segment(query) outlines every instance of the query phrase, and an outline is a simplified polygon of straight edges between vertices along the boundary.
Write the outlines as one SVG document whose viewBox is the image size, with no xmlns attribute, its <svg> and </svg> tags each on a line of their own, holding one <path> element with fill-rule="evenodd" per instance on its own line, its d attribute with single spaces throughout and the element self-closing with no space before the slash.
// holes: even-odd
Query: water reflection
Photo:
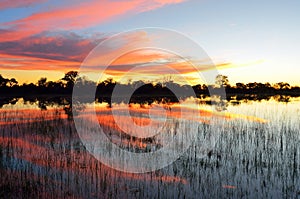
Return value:
<svg viewBox="0 0 300 199">
<path fill-rule="evenodd" d="M 298 98 L 276 97 L 265 99 L 250 100 L 236 96 L 229 99 L 214 99 L 226 104 L 227 113 L 220 113 L 211 108 L 211 99 L 199 97 L 200 115 L 197 121 L 200 129 L 196 143 L 181 157 L 175 162 L 167 167 L 154 172 L 142 174 L 131 174 L 117 171 L 102 164 L 89 153 L 78 137 L 72 118 L 72 112 L 69 99 L 63 97 L 43 98 L 6 98 L 0 112 L 0 197 L 26 198 L 30 197 L 73 198 L 202 198 L 296 198 L 300 196 L 300 150 L 299 121 L 300 111 Z M 134 149 L 138 152 L 149 152 L 151 144 L 159 146 L 158 140 L 153 138 L 137 138 L 120 133 L 116 140 L 116 134 L 108 132 L 120 132 L 114 124 L 107 101 L 98 99 L 97 110 L 100 125 L 104 127 L 110 139 L 125 150 Z M 177 104 L 169 101 L 161 103 L 130 104 L 131 116 L 138 125 L 146 125 L 149 118 L 147 114 L 151 106 L 159 104 L 165 108 L 169 117 L 176 118 Z M 206 156 L 200 156 L 202 147 L 197 144 L 211 132 L 217 132 L 219 136 L 213 148 L 207 147 Z M 216 119 L 221 119 L 221 125 L 214 128 L 210 123 Z"/>
<path fill-rule="evenodd" d="M 215 95 L 212 96 L 202 95 L 197 96 L 197 101 L 201 104 L 212 105 L 216 105 L 216 109 L 220 111 L 224 111 L 228 105 L 239 105 L 243 103 L 254 102 L 269 101 L 273 101 L 287 103 L 294 101 L 300 98 L 287 95 L 276 95 L 272 96 L 268 95 L 252 95 L 244 94 L 242 95 L 230 95 L 226 97 L 223 97 Z M 47 110 L 48 107 L 66 107 L 66 111 L 67 113 L 70 105 L 71 105 L 72 101 L 71 97 L 65 96 L 56 96 L 52 97 L 48 96 L 44 96 L 32 97 L 29 96 L 25 97 L 0 97 L 0 109 L 8 105 L 16 105 L 21 108 L 24 105 L 37 105 L 38 108 L 42 110 Z M 156 103 L 161 104 L 172 104 L 177 103 L 180 101 L 188 99 L 186 98 L 177 99 L 175 96 L 163 97 L 157 96 L 153 97 L 141 96 L 134 96 L 129 100 L 130 104 L 138 104 L 142 107 Z M 96 103 L 101 104 L 107 103 L 107 107 L 112 107 L 112 104 L 116 103 L 117 104 L 124 103 L 125 99 L 121 97 L 119 98 L 115 98 L 113 103 L 110 97 L 97 97 L 95 100 Z M 85 103 L 92 103 L 92 101 L 88 101 Z"/>
</svg>

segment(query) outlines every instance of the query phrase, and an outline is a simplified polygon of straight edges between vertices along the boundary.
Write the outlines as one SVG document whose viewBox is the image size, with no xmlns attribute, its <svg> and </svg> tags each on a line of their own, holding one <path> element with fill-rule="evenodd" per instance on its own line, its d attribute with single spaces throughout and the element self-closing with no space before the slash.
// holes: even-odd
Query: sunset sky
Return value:
<svg viewBox="0 0 300 199">
<path fill-rule="evenodd" d="M 82 1 L 78 0 L 13 0 L 0 0 L 0 73 L 5 77 L 15 77 L 20 83 L 27 82 L 35 82 L 41 77 L 46 77 L 50 80 L 56 80 L 62 77 L 65 72 L 78 69 L 81 63 L 93 48 L 102 41 L 114 34 L 138 28 L 149 27 L 157 27 L 171 29 L 182 33 L 196 42 L 203 48 L 218 68 L 220 73 L 228 76 L 231 83 L 240 82 L 269 82 L 273 83 L 281 81 L 289 82 L 293 85 L 300 85 L 300 60 L 299 56 L 300 48 L 300 1 L 296 0 L 283 1 L 275 0 L 254 0 L 250 1 L 230 0 L 115 0 L 108 1 L 104 0 L 97 1 L 93 0 Z M 109 75 L 118 79 L 121 75 L 122 68 L 131 64 L 160 61 L 165 54 L 152 53 L 148 52 L 142 56 L 137 53 L 132 53 L 115 61 L 118 71 L 111 71 Z M 169 63 L 182 74 L 191 74 L 181 63 Z M 148 36 L 141 34 L 127 37 L 130 44 L 136 38 Z"/>
</svg>

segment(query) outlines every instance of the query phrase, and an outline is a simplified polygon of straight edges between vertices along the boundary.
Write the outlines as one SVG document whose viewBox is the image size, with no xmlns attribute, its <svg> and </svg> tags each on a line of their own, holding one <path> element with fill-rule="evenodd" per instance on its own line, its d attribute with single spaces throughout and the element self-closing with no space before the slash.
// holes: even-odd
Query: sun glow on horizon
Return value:
<svg viewBox="0 0 300 199">
<path fill-rule="evenodd" d="M 173 73 L 164 73 L 162 69 L 166 68 L 167 71 L 170 66 L 159 63 L 156 59 L 156 69 L 152 67 L 150 62 L 148 66 L 144 67 L 139 70 L 134 71 L 126 72 L 126 68 L 134 67 L 140 64 L 139 59 L 141 58 L 135 57 L 130 57 L 131 63 L 122 63 L 119 61 L 115 63 L 119 63 L 117 64 L 118 70 L 114 70 L 113 66 L 109 73 L 103 73 L 100 79 L 99 72 L 95 71 L 86 72 L 88 75 L 89 79 L 96 82 L 100 82 L 110 78 L 118 82 L 125 84 L 129 82 L 138 81 L 150 82 L 154 83 L 170 81 L 181 84 L 189 83 L 191 85 L 204 84 L 208 84 L 200 73 L 205 73 L 207 70 L 191 72 L 187 71 L 179 74 Z M 20 84 L 27 83 L 36 83 L 40 78 L 45 77 L 47 78 L 47 81 L 57 81 L 61 79 L 68 70 L 60 70 L 56 71 L 50 70 L 14 70 L 1 70 L 0 74 L 6 78 L 15 78 Z M 263 71 L 260 66 L 269 62 L 265 60 L 257 60 L 255 61 L 250 61 L 242 63 L 231 63 L 227 62 L 221 63 L 215 63 L 216 68 L 219 72 L 219 74 L 227 75 L 229 79 L 229 83 L 233 85 L 238 82 L 244 83 L 255 82 L 246 79 L 242 76 L 239 78 L 233 75 L 236 70 L 240 75 L 241 71 L 247 71 L 257 67 Z M 288 82 L 291 86 L 296 86 L 300 85 L 297 81 Z M 161 66 L 162 74 L 154 73 L 158 69 L 158 65 L 160 68 Z M 268 81 L 272 84 L 279 82 L 274 79 L 273 81 Z M 264 78 L 262 78 L 262 81 L 255 81 L 258 82 L 265 83 Z M 174 68 L 171 70 L 176 70 L 176 66 L 171 66 Z M 126 65 L 124 68 L 125 70 L 122 69 L 122 65 Z M 137 62 L 135 64 L 135 58 L 136 58 Z M 144 70 L 148 68 L 152 70 Z M 188 65 L 190 63 L 183 63 Z"/>
<path fill-rule="evenodd" d="M 221 3 L 217 6 L 212 2 L 205 3 L 191 0 L 167 1 L 151 1 L 147 3 L 138 0 L 130 1 L 105 1 L 79 2 L 75 4 L 63 3 L 56 1 L 50 9 L 44 9 L 49 6 L 46 1 L 32 1 L 28 2 L 14 1 L 8 1 L 0 4 L 0 9 L 3 14 L 0 23 L 0 75 L 9 78 L 15 78 L 21 83 L 35 83 L 40 77 L 47 77 L 48 80 L 55 81 L 61 78 L 64 73 L 73 70 L 78 70 L 82 62 L 97 45 L 115 33 L 140 27 L 160 27 L 174 30 L 182 33 L 199 43 L 207 52 L 214 62 L 219 73 L 227 75 L 231 83 L 242 82 L 267 82 L 274 83 L 283 81 L 295 85 L 300 85 L 299 73 L 300 63 L 298 59 L 299 45 L 294 45 L 299 41 L 300 29 L 295 24 L 299 17 L 295 9 L 297 2 L 282 5 L 269 1 L 263 2 L 261 7 L 253 7 L 249 4 L 249 9 L 241 13 L 244 7 L 240 2 L 234 2 L 229 8 L 227 3 Z M 115 63 L 115 69 L 107 72 L 104 78 L 120 79 L 122 72 L 132 66 L 152 64 L 152 70 L 149 66 L 147 70 L 133 73 L 131 78 L 127 77 L 125 81 L 136 78 L 145 79 L 149 81 L 157 81 L 157 65 L 167 64 L 178 70 L 181 75 L 193 84 L 206 83 L 198 79 L 198 74 L 187 70 L 186 63 L 177 61 L 160 53 L 137 55 L 120 57 Z M 122 49 L 140 39 L 148 40 L 147 33 L 142 31 L 127 36 L 119 43 L 115 43 Z M 217 10 L 221 18 L 216 18 L 211 12 Z M 100 14 L 96 7 L 106 7 Z M 104 56 L 109 56 L 109 47 L 106 51 L 102 52 Z M 257 23 L 260 19 L 265 19 L 266 23 Z M 200 73 L 206 73 L 206 68 L 201 68 Z M 231 10 L 233 14 L 228 16 L 226 10 Z M 182 49 L 187 48 L 186 44 L 182 41 Z M 283 11 L 285 15 L 277 15 L 278 11 Z M 172 16 L 175 20 L 171 21 L 166 16 Z M 169 38 L 165 34 L 161 38 Z M 95 71 L 92 78 L 97 76 Z M 166 77 L 171 74 L 165 72 Z M 179 76 L 174 79 L 179 81 Z M 262 9 L 266 7 L 274 9 Z M 202 12 L 192 12 L 197 10 Z"/>
</svg>

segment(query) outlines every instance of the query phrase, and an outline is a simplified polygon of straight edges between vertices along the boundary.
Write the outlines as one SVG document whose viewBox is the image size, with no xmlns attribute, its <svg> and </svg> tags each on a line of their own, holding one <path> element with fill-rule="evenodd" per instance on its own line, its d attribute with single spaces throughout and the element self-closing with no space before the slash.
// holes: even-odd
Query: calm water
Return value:
<svg viewBox="0 0 300 199">
<path fill-rule="evenodd" d="M 12 103 L 3 105 L 0 112 L 0 197 L 28 198 L 32 197 L 67 198 L 300 198 L 300 100 L 292 97 L 287 104 L 279 100 L 257 101 L 246 100 L 241 103 L 226 103 L 221 106 L 226 111 L 218 112 L 214 108 L 206 103 L 199 102 L 199 118 L 193 118 L 192 122 L 179 125 L 178 104 L 132 105 L 130 109 L 131 119 L 139 126 L 147 125 L 150 121 L 148 114 L 154 106 L 162 108 L 153 114 L 158 117 L 164 112 L 170 119 L 165 130 L 180 132 L 188 131 L 190 125 L 197 125 L 197 138 L 186 152 L 172 164 L 156 171 L 140 174 L 135 174 L 118 171 L 103 164 L 87 151 L 76 130 L 68 103 L 55 104 L 30 101 L 24 104 L 24 99 L 16 99 Z M 124 150 L 142 153 L 152 152 L 164 147 L 169 138 L 164 135 L 158 135 L 153 139 L 133 139 L 129 134 L 124 134 L 114 122 L 110 108 L 105 104 L 98 103 L 96 109 L 99 123 L 103 128 L 108 138 L 119 147 Z M 183 113 L 196 109 L 187 102 L 182 109 Z M 129 119 L 119 114 L 119 119 L 126 124 Z M 118 105 L 120 110 L 125 107 Z"/>
</svg>

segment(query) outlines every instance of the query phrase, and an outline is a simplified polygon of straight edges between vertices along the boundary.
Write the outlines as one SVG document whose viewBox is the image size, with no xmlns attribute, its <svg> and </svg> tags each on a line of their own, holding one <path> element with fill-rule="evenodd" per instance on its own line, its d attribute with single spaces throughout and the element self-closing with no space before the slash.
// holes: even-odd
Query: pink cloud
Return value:
<svg viewBox="0 0 300 199">
<path fill-rule="evenodd" d="M 64 71 L 72 69 L 73 70 L 77 70 L 83 60 L 87 55 L 101 40 L 105 39 L 105 37 L 95 38 L 85 38 L 73 33 L 68 33 L 64 32 L 59 34 L 51 35 L 43 33 L 15 41 L 1 42 L 0 45 L 0 69 L 13 70 L 53 70 Z"/>
<path fill-rule="evenodd" d="M 9 8 L 14 8 L 27 6 L 37 3 L 41 3 L 47 1 L 45 0 L 2 0 L 0 3 L 0 10 L 6 9 Z"/>
<path fill-rule="evenodd" d="M 63 33 L 54 35 L 41 34 L 29 37 L 15 41 L 4 42 L 0 43 L 0 54 L 6 54 L 15 55 L 29 57 L 42 58 L 46 59 L 59 60 L 74 61 L 78 62 L 82 61 L 85 57 L 102 39 L 94 39 L 84 38 L 80 36 L 73 33 Z"/>
<path fill-rule="evenodd" d="M 0 30 L 0 41 L 11 41 L 21 39 L 44 31 L 67 30 L 81 29 L 103 23 L 118 17 L 125 15 L 130 15 L 149 10 L 156 9 L 165 5 L 179 3 L 185 0 L 154 0 L 148 1 L 144 0 L 140 0 L 108 1 L 109 0 L 98 1 L 94 0 L 89 2 L 83 2 L 65 7 L 56 8 L 50 11 L 41 12 L 33 14 L 32 15 L 22 19 L 13 21 L 3 24 L 7 28 Z M 25 2 L 29 3 L 35 0 L 28 0 Z"/>
<path fill-rule="evenodd" d="M 156 9 L 168 4 L 175 4 L 180 3 L 185 1 L 187 0 L 151 0 L 153 1 L 148 1 L 145 5 L 141 11 L 142 12 L 151 10 Z"/>
<path fill-rule="evenodd" d="M 78 70 L 79 66 L 80 66 L 80 62 L 72 61 L 56 60 L 43 58 L 39 58 L 27 56 L 19 56 L 8 54 L 0 54 L 0 70 L 50 70 L 63 71 L 65 72 L 71 70 Z"/>
<path fill-rule="evenodd" d="M 46 70 L 66 72 L 72 70 L 79 70 L 82 62 L 96 45 L 101 41 L 106 39 L 106 35 L 98 36 L 98 40 L 93 37 L 86 38 L 73 33 L 68 33 L 64 32 L 59 34 L 40 34 L 15 41 L 4 42 L 0 43 L 0 70 Z M 151 41 L 147 32 L 141 31 L 127 33 L 113 42 L 107 42 L 104 48 L 100 48 L 95 55 L 91 54 L 88 59 L 84 62 L 86 67 L 82 71 L 89 72 L 99 72 L 105 69 L 105 74 L 112 75 L 117 78 L 122 76 L 135 67 L 137 67 L 136 70 L 128 74 L 137 77 L 146 76 L 156 78 L 160 75 L 171 74 L 186 74 L 195 72 L 195 68 L 186 60 L 167 52 L 156 49 L 139 49 L 131 51 L 132 47 L 138 47 L 141 41 L 146 42 Z M 209 70 L 212 66 L 205 60 L 200 60 L 198 65 L 200 71 Z M 221 63 L 216 67 L 230 67 L 231 63 Z M 107 62 L 109 65 L 108 69 L 105 67 Z"/>
</svg>

